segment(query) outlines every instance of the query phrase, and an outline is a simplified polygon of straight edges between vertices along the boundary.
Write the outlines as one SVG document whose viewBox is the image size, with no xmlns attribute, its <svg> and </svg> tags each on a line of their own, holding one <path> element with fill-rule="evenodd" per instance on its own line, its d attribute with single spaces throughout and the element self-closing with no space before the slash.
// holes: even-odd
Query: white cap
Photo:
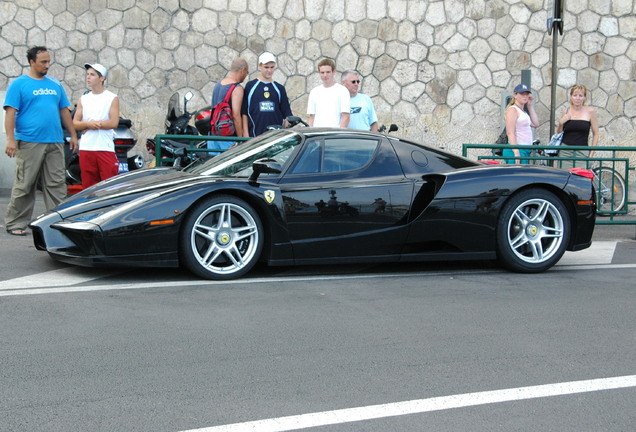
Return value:
<svg viewBox="0 0 636 432">
<path fill-rule="evenodd" d="M 274 55 L 272 53 L 268 52 L 263 52 L 259 57 L 259 64 L 266 64 L 272 62 L 276 63 L 276 59 Z"/>
<path fill-rule="evenodd" d="M 91 64 L 87 63 L 83 66 L 87 69 L 91 68 L 98 72 L 99 74 L 105 78 L 107 77 L 108 69 L 102 65 L 97 63 L 96 63 Z"/>
</svg>

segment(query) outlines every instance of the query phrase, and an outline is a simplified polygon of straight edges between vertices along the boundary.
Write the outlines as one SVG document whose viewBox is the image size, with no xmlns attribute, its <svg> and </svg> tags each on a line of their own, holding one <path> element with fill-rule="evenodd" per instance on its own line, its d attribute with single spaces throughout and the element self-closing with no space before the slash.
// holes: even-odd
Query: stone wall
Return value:
<svg viewBox="0 0 636 432">
<path fill-rule="evenodd" d="M 320 83 L 315 65 L 323 57 L 335 58 L 339 71 L 356 68 L 363 77 L 361 92 L 371 95 L 382 123 L 398 123 L 401 135 L 460 153 L 462 143 L 492 143 L 498 134 L 502 95 L 519 83 L 522 69 L 530 70 L 540 123 L 536 136 L 547 143 L 549 127 L 552 37 L 546 33 L 546 19 L 552 15 L 552 0 L 276 0 L 14 0 L 0 3 L 0 90 L 5 90 L 11 79 L 25 72 L 27 64 L 25 53 L 28 46 L 45 45 L 51 50 L 54 63 L 49 73 L 62 80 L 73 102 L 86 90 L 84 63 L 97 61 L 110 68 L 108 87 L 120 95 L 123 114 L 132 119 L 140 139 L 162 132 L 168 98 L 175 92 L 195 91 L 192 110 L 209 104 L 213 83 L 224 76 L 232 60 L 239 55 L 247 59 L 255 76 L 257 56 L 266 49 L 279 57 L 275 79 L 286 85 L 294 113 L 306 118 L 306 103 L 309 90 Z M 557 98 L 560 107 L 567 102 L 566 90 L 575 83 L 584 83 L 591 91 L 591 104 L 597 108 L 601 129 L 600 145 L 635 145 L 636 89 L 636 4 L 628 0 L 566 0 L 564 35 L 559 37 Z"/>
</svg>

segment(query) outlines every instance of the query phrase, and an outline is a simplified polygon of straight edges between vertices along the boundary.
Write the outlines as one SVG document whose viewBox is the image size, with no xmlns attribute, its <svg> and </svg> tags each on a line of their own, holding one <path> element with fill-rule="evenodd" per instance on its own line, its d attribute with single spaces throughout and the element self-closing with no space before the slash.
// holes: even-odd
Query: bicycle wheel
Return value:
<svg viewBox="0 0 636 432">
<path fill-rule="evenodd" d="M 625 190 L 625 183 L 621 175 L 617 173 L 614 169 L 607 167 L 598 167 L 593 169 L 594 175 L 594 185 L 596 189 L 597 199 L 597 213 L 603 213 L 614 212 L 622 210 L 626 201 Z"/>
</svg>

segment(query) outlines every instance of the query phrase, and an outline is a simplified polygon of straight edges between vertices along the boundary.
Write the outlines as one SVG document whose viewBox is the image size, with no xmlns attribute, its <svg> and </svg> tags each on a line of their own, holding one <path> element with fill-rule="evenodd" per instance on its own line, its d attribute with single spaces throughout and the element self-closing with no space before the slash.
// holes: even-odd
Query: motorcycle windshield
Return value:
<svg viewBox="0 0 636 432">
<path fill-rule="evenodd" d="M 179 93 L 174 93 L 171 97 L 168 104 L 168 109 L 167 120 L 171 121 L 177 118 L 182 115 L 179 103 Z"/>
</svg>

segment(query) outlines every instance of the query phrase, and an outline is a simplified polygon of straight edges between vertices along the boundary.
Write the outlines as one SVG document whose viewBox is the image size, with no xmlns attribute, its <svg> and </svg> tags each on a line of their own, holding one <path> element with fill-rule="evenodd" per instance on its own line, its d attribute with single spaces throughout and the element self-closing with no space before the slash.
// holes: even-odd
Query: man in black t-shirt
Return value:
<svg viewBox="0 0 636 432">
<path fill-rule="evenodd" d="M 273 75 L 276 68 L 276 59 L 274 55 L 268 51 L 259 56 L 259 62 L 258 67 L 260 72 L 257 78 L 248 82 L 245 88 L 242 111 L 244 135 L 252 137 L 260 135 L 267 130 L 267 126 L 274 125 L 284 125 L 285 118 L 292 115 L 288 97 L 285 88 L 282 84 L 278 83 L 273 80 Z"/>
</svg>

